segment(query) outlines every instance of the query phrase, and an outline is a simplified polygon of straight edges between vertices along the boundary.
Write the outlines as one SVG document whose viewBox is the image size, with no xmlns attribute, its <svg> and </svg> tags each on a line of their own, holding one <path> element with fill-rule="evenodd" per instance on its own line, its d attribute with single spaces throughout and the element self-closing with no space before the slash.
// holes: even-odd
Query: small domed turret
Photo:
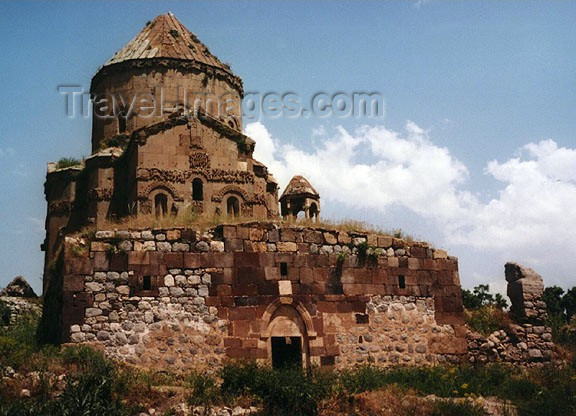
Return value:
<svg viewBox="0 0 576 416">
<path fill-rule="evenodd" d="M 286 219 L 291 218 L 296 219 L 299 212 L 304 212 L 306 219 L 311 219 L 318 220 L 320 211 L 320 198 L 319 194 L 313 187 L 305 177 L 296 174 L 290 181 L 280 198 L 282 216 Z"/>
</svg>

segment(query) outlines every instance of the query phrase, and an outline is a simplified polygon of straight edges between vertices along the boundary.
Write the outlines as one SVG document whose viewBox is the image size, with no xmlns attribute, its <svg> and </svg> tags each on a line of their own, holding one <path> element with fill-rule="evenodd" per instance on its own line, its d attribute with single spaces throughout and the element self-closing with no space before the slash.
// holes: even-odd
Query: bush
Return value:
<svg viewBox="0 0 576 416">
<path fill-rule="evenodd" d="M 8 366 L 18 369 L 28 363 L 32 355 L 37 349 L 35 334 L 39 317 L 34 314 L 28 314 L 22 316 L 15 324 L 7 327 L 0 327 L 0 369 L 4 368 Z"/>
<path fill-rule="evenodd" d="M 487 336 L 498 330 L 505 330 L 508 328 L 510 321 L 508 314 L 498 307 L 491 304 L 481 306 L 477 309 L 469 310 L 465 310 L 466 322 L 471 329 L 483 335 Z"/>
<path fill-rule="evenodd" d="M 0 416 L 22 416 L 26 415 L 43 416 L 127 416 L 131 413 L 122 402 L 121 398 L 125 392 L 124 385 L 114 364 L 105 359 L 102 354 L 87 347 L 72 347 L 64 351 L 63 360 L 71 367 L 65 379 L 66 385 L 65 389 L 56 399 L 52 399 L 50 390 L 33 398 L 27 399 L 17 399 L 1 398 Z"/>
<path fill-rule="evenodd" d="M 11 310 L 8 305 L 4 301 L 0 300 L 0 327 L 8 325 L 10 322 L 11 314 Z"/>
<path fill-rule="evenodd" d="M 362 392 L 375 390 L 389 383 L 387 383 L 385 370 L 380 368 L 368 365 L 369 366 L 363 366 L 348 370 L 345 370 L 340 373 L 340 385 L 348 394 L 357 394 Z"/>
<path fill-rule="evenodd" d="M 59 159 L 56 163 L 56 169 L 61 169 L 69 167 L 78 166 L 82 165 L 82 161 L 76 158 L 70 157 L 66 157 Z"/>
<path fill-rule="evenodd" d="M 191 393 L 188 400 L 189 404 L 196 406 L 203 406 L 205 410 L 204 414 L 208 414 L 208 408 L 220 402 L 221 398 L 220 389 L 215 378 L 208 374 L 194 373 L 189 378 Z"/>
<path fill-rule="evenodd" d="M 334 390 L 336 380 L 334 375 L 314 371 L 306 372 L 302 369 L 296 367 L 279 370 L 266 367 L 260 367 L 253 363 L 245 364 L 228 364 L 221 373 L 222 380 L 222 391 L 226 394 L 235 396 L 242 395 L 249 395 L 257 399 L 262 404 L 264 415 L 275 416 L 286 416 L 301 415 L 314 416 L 318 414 L 321 402 L 329 397 Z"/>
</svg>

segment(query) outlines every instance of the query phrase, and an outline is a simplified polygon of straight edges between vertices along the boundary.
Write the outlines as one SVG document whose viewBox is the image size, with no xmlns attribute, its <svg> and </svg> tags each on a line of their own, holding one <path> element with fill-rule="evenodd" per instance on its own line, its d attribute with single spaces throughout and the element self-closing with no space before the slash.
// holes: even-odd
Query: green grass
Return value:
<svg viewBox="0 0 576 416">
<path fill-rule="evenodd" d="M 75 166 L 80 166 L 84 163 L 79 159 L 71 157 L 65 157 L 60 159 L 56 162 L 56 169 L 62 169 Z"/>
</svg>

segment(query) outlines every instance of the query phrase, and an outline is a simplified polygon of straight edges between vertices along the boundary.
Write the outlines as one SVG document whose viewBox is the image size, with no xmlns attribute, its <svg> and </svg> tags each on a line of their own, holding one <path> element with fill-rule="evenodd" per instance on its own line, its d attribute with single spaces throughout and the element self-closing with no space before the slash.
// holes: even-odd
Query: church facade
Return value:
<svg viewBox="0 0 576 416">
<path fill-rule="evenodd" d="M 300 365 L 348 366 L 366 362 L 385 365 L 434 363 L 462 359 L 467 353 L 457 259 L 427 244 L 369 232 L 321 228 L 316 221 L 320 212 L 320 195 L 304 177 L 295 176 L 279 198 L 277 182 L 265 166 L 253 158 L 255 141 L 243 134 L 240 104 L 243 94 L 242 81 L 171 14 L 158 16 L 99 70 L 92 80 L 91 91 L 94 101 L 92 153 L 81 165 L 65 167 L 49 163 L 45 189 L 48 208 L 46 223 L 45 310 L 42 326 L 46 341 L 60 343 L 86 343 L 99 346 L 111 356 L 138 365 L 161 368 L 170 365 L 182 370 L 218 365 L 227 359 L 254 359 L 277 366 Z M 190 215 L 198 222 L 154 229 L 152 219 Z M 121 227 L 123 217 L 149 218 L 151 222 L 148 227 Z M 211 220 L 220 225 L 201 228 L 201 220 Z M 302 212 L 309 221 L 299 224 L 293 221 Z M 198 101 L 187 99 L 184 90 L 202 98 Z M 205 100 L 201 97 L 226 97 L 230 100 Z M 168 106 L 153 104 L 160 97 Z M 141 104 L 135 111 L 132 102 Z"/>
</svg>

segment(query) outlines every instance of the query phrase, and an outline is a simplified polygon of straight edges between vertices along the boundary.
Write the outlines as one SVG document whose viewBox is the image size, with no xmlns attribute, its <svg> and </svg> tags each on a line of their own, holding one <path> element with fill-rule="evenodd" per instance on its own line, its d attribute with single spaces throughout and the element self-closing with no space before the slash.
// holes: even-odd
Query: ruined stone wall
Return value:
<svg viewBox="0 0 576 416">
<path fill-rule="evenodd" d="M 160 368 L 167 365 L 182 369 L 216 365 L 226 358 L 253 359 L 268 362 L 272 355 L 271 338 L 297 336 L 302 338 L 302 361 L 309 364 L 344 366 L 372 362 L 382 365 L 434 363 L 448 359 L 457 360 L 465 357 L 466 351 L 457 261 L 441 250 L 432 249 L 425 243 L 405 241 L 386 236 L 296 227 L 279 227 L 268 222 L 246 225 L 227 225 L 205 232 L 187 229 L 140 231 L 99 231 L 92 241 L 79 237 L 66 239 L 64 258 L 62 340 L 78 343 L 90 342 L 103 346 L 110 355 L 140 365 Z"/>
<path fill-rule="evenodd" d="M 505 329 L 497 331 L 486 337 L 470 332 L 468 334 L 469 341 L 470 361 L 474 363 L 499 362 L 507 362 L 521 364 L 534 364 L 553 361 L 557 355 L 556 347 L 552 340 L 552 329 L 546 325 L 547 315 L 546 305 L 542 298 L 544 286 L 542 277 L 532 269 L 513 263 L 506 263 L 505 268 L 505 276 L 508 283 L 507 293 L 511 301 L 510 316 L 512 320 Z"/>
</svg>

